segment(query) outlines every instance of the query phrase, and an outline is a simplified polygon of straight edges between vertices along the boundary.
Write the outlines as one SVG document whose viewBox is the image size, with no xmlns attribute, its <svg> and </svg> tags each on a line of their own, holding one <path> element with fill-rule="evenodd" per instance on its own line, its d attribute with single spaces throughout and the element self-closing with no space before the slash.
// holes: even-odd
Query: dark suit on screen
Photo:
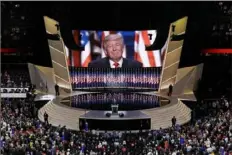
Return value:
<svg viewBox="0 0 232 155">
<path fill-rule="evenodd" d="M 93 68 L 111 68 L 110 65 L 109 58 L 107 57 L 97 60 L 95 60 L 89 63 L 88 67 Z M 129 59 L 123 58 L 122 68 L 139 68 L 143 66 L 142 63 L 139 62 L 135 60 L 131 60 Z"/>
</svg>

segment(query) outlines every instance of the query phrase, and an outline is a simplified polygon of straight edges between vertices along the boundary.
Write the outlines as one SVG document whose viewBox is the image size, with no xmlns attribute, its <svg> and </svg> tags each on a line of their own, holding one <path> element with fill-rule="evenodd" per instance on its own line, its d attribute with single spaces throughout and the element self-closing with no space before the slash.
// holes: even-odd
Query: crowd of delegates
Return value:
<svg viewBox="0 0 232 155">
<path fill-rule="evenodd" d="M 18 70 L 10 69 L 12 70 L 2 70 L 1 75 L 1 88 L 24 88 L 29 86 L 29 82 L 27 81 L 30 81 L 30 78 L 28 70 L 20 70 L 16 69 Z"/>
<path fill-rule="evenodd" d="M 76 96 L 72 96 L 71 99 L 72 107 L 73 107 L 96 110 L 110 110 L 111 108 L 110 104 L 108 103 L 117 103 L 119 106 L 119 110 L 132 110 L 147 109 L 157 107 L 159 106 L 159 97 L 155 95 L 142 94 L 136 93 L 129 93 L 123 92 L 125 93 L 93 93 L 81 94 Z"/>
<path fill-rule="evenodd" d="M 92 87 L 124 87 L 122 88 L 129 87 L 138 87 L 147 88 L 158 89 L 160 78 L 161 70 L 162 69 L 158 67 L 156 68 L 121 68 L 117 69 L 105 68 L 71 68 L 70 71 L 72 84 L 74 89 L 79 89 L 85 87 L 87 88 Z"/>
<path fill-rule="evenodd" d="M 111 132 L 99 133 L 98 131 L 87 129 L 84 131 L 71 131 L 63 127 L 53 127 L 47 122 L 45 123 L 38 120 L 34 102 L 32 96 L 25 99 L 5 99 L 0 102 L 2 106 L 1 111 L 2 118 L 1 125 L 1 143 L 2 153 L 9 155 L 26 154 L 34 154 L 32 155 L 47 154 L 74 155 L 78 154 L 99 155 L 105 154 L 106 155 L 141 155 L 174 154 L 218 154 L 222 155 L 232 153 L 232 107 L 230 102 L 223 100 L 209 104 L 206 111 L 204 111 L 209 113 L 203 117 L 183 126 L 178 125 L 165 129 L 135 133 L 127 132 Z M 170 120 L 170 126 L 172 125 Z M 203 106 L 201 106 L 201 111 Z"/>
</svg>

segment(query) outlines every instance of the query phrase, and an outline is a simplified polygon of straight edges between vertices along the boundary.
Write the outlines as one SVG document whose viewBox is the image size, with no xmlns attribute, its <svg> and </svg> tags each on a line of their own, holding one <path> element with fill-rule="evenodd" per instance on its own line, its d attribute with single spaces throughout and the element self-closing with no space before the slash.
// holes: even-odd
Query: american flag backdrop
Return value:
<svg viewBox="0 0 232 155">
<path fill-rule="evenodd" d="M 73 36 L 76 43 L 84 47 L 84 51 L 78 51 L 67 49 L 66 50 L 68 61 L 69 66 L 74 67 L 87 67 L 89 62 L 95 59 L 99 59 L 105 57 L 105 55 L 102 42 L 106 35 L 117 33 L 122 35 L 124 39 L 125 46 L 124 48 L 123 57 L 130 59 L 134 59 L 141 62 L 143 65 L 143 67 L 161 67 L 163 62 L 164 54 L 167 48 L 167 41 L 163 46 L 163 48 L 157 50 L 151 51 L 146 50 L 145 46 L 149 46 L 153 44 L 156 40 L 156 30 L 131 31 L 97 31 L 77 30 L 73 30 Z M 93 36 L 92 38 L 89 36 Z"/>
</svg>

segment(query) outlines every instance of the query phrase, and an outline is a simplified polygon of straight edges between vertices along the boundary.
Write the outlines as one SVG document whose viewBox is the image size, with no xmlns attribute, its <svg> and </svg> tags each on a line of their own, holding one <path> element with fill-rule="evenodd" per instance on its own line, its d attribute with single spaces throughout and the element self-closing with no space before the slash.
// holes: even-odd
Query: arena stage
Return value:
<svg viewBox="0 0 232 155">
<path fill-rule="evenodd" d="M 187 96 L 167 96 L 166 93 L 148 92 L 136 92 L 137 94 L 144 95 L 142 94 L 157 96 L 162 97 L 159 101 L 159 107 L 150 108 L 138 110 L 131 110 L 123 111 L 119 109 L 118 114 L 123 113 L 123 117 L 110 115 L 109 117 L 105 114 L 112 112 L 109 110 L 92 110 L 87 108 L 83 108 L 73 107 L 69 97 L 77 96 L 94 93 L 98 92 L 90 92 L 76 91 L 66 95 L 56 96 L 52 94 L 37 94 L 36 100 L 49 100 L 47 104 L 40 109 L 39 108 L 38 116 L 41 121 L 44 121 L 43 116 L 45 110 L 49 116 L 48 122 L 55 126 L 66 126 L 66 128 L 73 130 L 78 130 L 82 129 L 83 124 L 86 119 L 89 124 L 90 128 L 102 130 L 129 130 L 150 129 L 154 129 L 167 128 L 171 126 L 171 119 L 174 115 L 177 119 L 177 124 L 181 125 L 186 123 L 190 121 L 191 117 L 191 111 L 181 100 L 189 97 Z M 107 127 L 100 127 L 101 124 Z M 114 123 L 108 124 L 113 121 Z M 130 125 L 124 126 L 129 123 Z M 95 125 L 98 124 L 98 126 Z"/>
</svg>

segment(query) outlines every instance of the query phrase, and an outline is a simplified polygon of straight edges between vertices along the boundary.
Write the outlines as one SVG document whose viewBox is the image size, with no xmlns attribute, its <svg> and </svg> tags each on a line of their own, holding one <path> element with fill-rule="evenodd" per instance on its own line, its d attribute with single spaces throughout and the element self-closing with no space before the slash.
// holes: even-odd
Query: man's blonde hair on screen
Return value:
<svg viewBox="0 0 232 155">
<path fill-rule="evenodd" d="M 107 42 L 113 40 L 120 40 L 122 45 L 124 45 L 124 40 L 122 35 L 120 34 L 110 34 L 106 36 L 103 41 L 103 47 L 106 48 Z"/>
</svg>

